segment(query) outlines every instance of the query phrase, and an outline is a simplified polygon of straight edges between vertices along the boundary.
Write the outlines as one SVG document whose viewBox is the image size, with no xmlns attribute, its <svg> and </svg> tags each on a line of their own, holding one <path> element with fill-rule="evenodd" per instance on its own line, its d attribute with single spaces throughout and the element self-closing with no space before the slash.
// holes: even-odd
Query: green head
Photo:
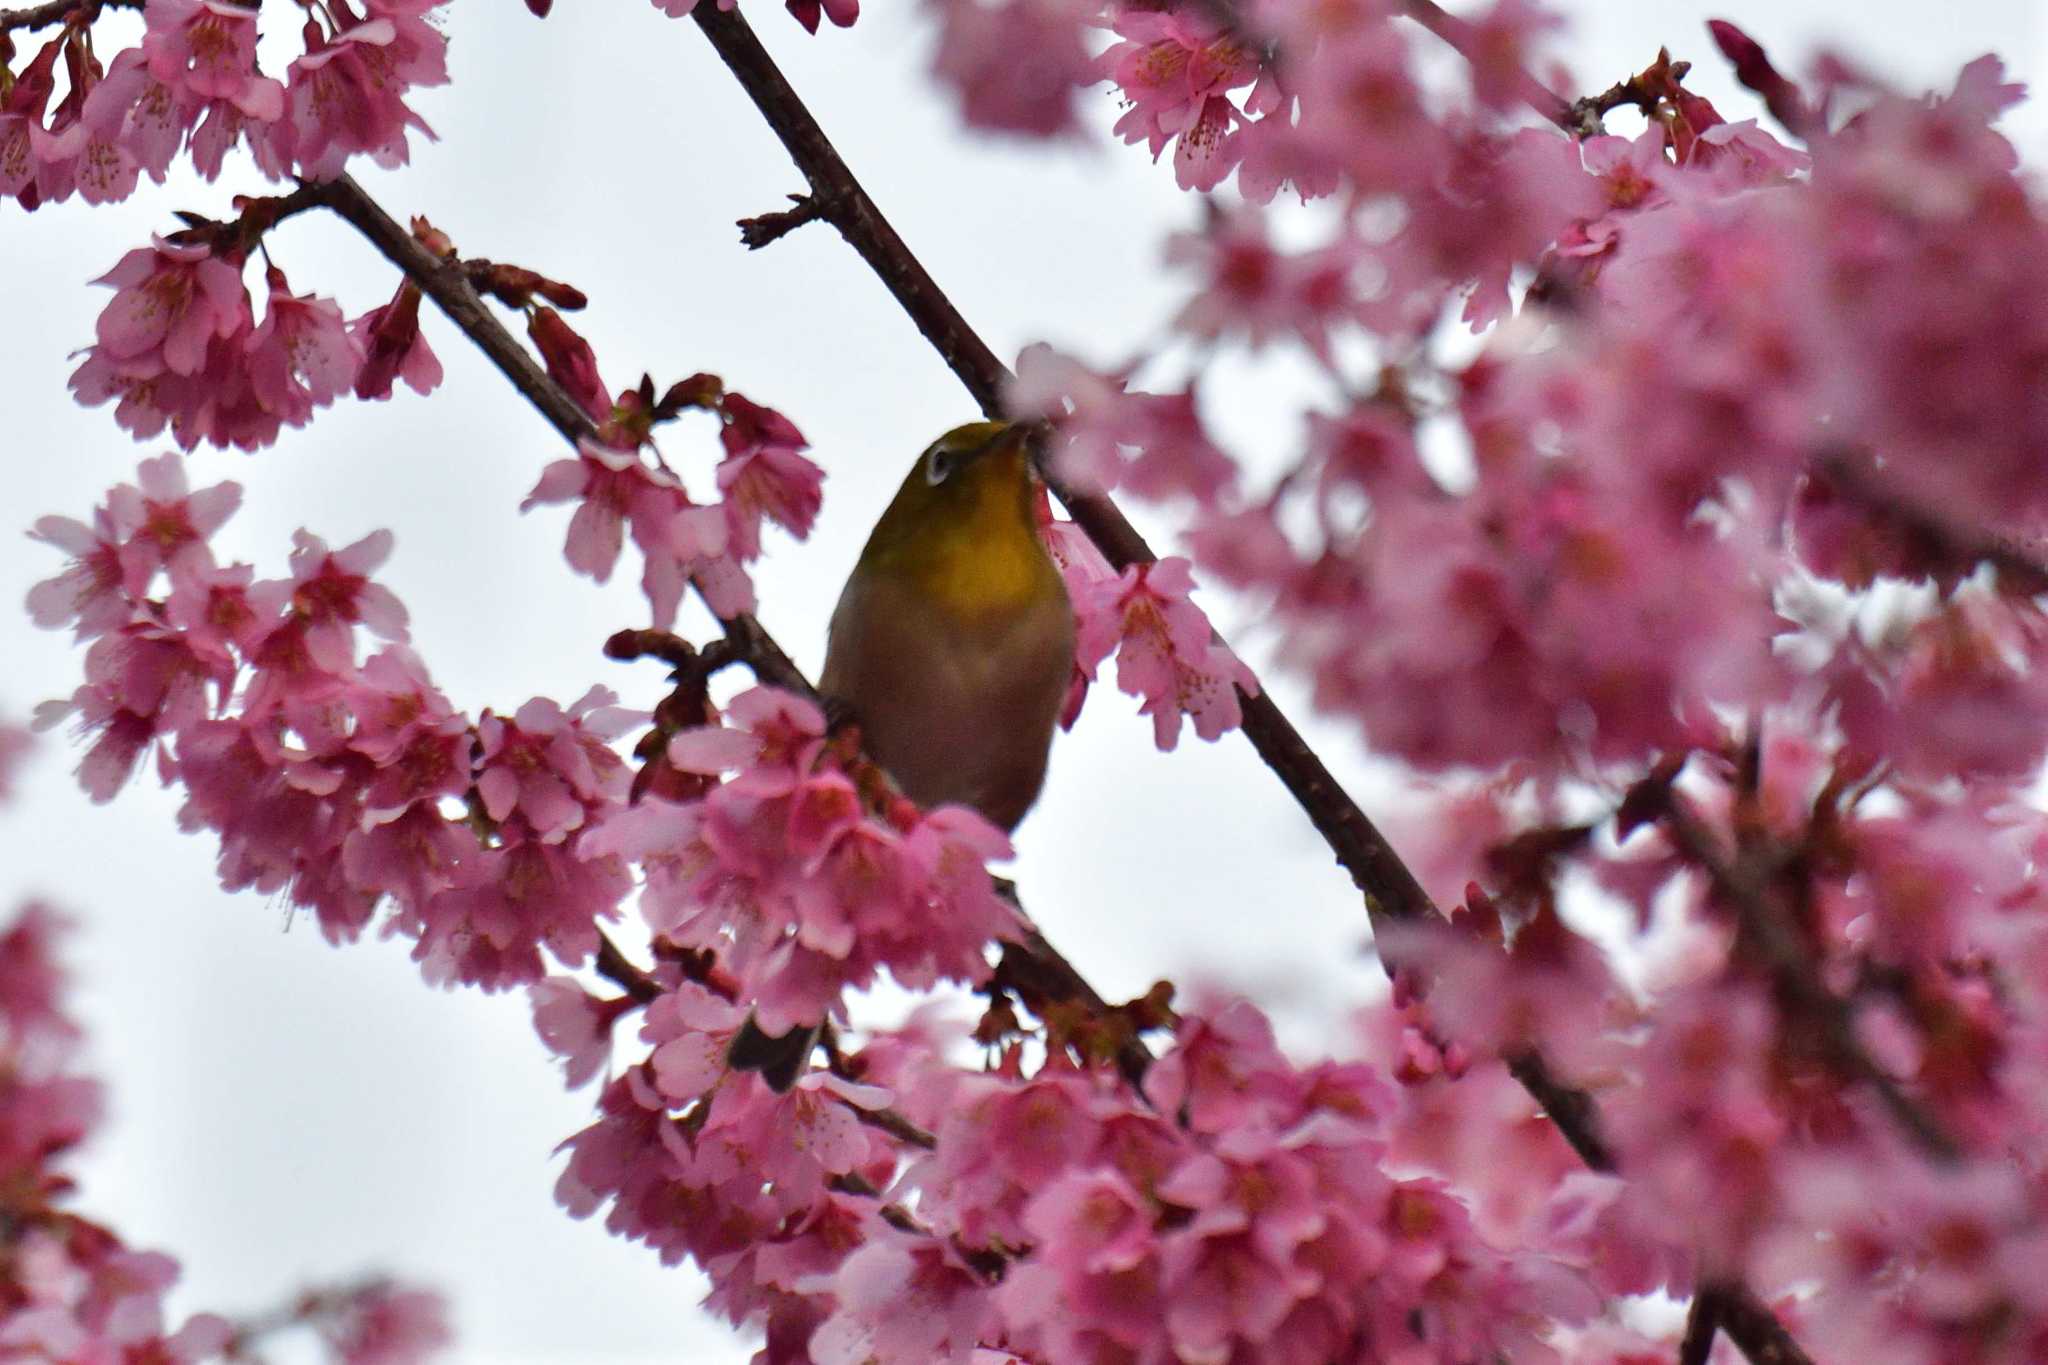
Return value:
<svg viewBox="0 0 2048 1365">
<path fill-rule="evenodd" d="M 864 562 L 873 558 L 923 557 L 940 552 L 939 546 L 982 541 L 1001 542 L 1023 531 L 1035 540 L 1034 511 L 1035 476 L 1030 459 L 1027 428 L 1004 422 L 978 422 L 959 426 L 941 436 L 921 453 L 877 525 L 862 558 Z"/>
<path fill-rule="evenodd" d="M 1029 428 L 1002 421 L 960 425 L 923 450 L 871 535 L 855 572 L 905 576 L 957 609 L 1011 600 L 1019 595 L 1061 590 L 1058 575 L 1038 538 L 1035 514 L 1037 479 L 1030 456 Z"/>
</svg>

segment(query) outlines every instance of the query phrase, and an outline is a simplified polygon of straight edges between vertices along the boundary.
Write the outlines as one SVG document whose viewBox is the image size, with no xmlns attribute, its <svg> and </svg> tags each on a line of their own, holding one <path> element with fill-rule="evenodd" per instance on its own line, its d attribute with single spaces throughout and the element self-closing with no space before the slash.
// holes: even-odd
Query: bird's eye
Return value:
<svg viewBox="0 0 2048 1365">
<path fill-rule="evenodd" d="M 944 482 L 955 467 L 953 454 L 943 447 L 935 446 L 928 452 L 925 470 L 928 484 L 936 486 Z"/>
</svg>

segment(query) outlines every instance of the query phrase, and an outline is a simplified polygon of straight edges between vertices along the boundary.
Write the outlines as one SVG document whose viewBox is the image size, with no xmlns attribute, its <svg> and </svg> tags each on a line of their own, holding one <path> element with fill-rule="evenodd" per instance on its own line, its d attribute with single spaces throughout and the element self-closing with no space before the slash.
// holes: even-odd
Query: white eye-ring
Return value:
<svg viewBox="0 0 2048 1365">
<path fill-rule="evenodd" d="M 926 461 L 926 476 L 929 485 L 936 486 L 944 482 L 953 470 L 954 465 L 951 453 L 943 447 L 935 446 L 929 451 Z"/>
</svg>

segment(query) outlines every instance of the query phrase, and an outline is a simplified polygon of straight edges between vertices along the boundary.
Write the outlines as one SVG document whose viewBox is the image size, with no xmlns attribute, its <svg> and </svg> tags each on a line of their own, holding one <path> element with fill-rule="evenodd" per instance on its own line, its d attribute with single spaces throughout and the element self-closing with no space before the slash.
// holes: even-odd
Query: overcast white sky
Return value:
<svg viewBox="0 0 2048 1365">
<path fill-rule="evenodd" d="M 16 805 L 0 814 L 0 909 L 37 892 L 72 910 L 84 927 L 70 947 L 96 1068 L 111 1081 L 112 1118 L 82 1164 L 83 1208 L 185 1265 L 178 1309 L 258 1310 L 307 1281 L 387 1268 L 446 1290 L 455 1304 L 464 1361 L 745 1361 L 752 1350 L 696 1310 L 703 1282 L 554 1208 L 552 1146 L 585 1122 L 591 1093 L 564 1095 L 517 998 L 429 992 L 397 944 L 334 950 L 272 903 L 218 891 L 211 843 L 176 833 L 174 796 L 143 779 L 105 808 L 78 794 L 60 741 L 45 739 Z M 695 29 L 639 4 L 562 0 L 545 24 L 500 0 L 452 7 L 452 85 L 420 103 L 441 136 L 398 174 L 361 176 L 395 214 L 426 213 L 468 253 L 526 264 L 585 288 L 593 302 L 582 318 L 615 389 L 647 370 L 664 382 L 704 368 L 795 419 L 830 475 L 823 518 L 808 547 L 776 543 L 759 576 L 763 620 L 812 669 L 837 587 L 910 456 L 934 434 L 973 415 L 967 398 L 853 254 L 820 225 L 753 256 L 739 249 L 732 220 L 775 208 L 801 181 Z M 601 680 L 642 706 L 658 697 L 659 671 L 604 663 L 597 650 L 612 629 L 644 623 L 631 572 L 604 590 L 566 572 L 560 509 L 518 517 L 516 505 L 558 449 L 546 427 L 437 316 L 428 323 L 449 379 L 434 399 L 339 407 L 260 455 L 195 454 L 193 482 L 241 479 L 248 499 L 216 547 L 275 575 L 300 524 L 339 544 L 384 525 L 399 537 L 384 577 L 412 608 L 414 641 L 458 706 L 512 708 L 535 693 L 570 699 Z M 1136 994 L 1157 977 L 1223 977 L 1265 1003 L 1300 1047 L 1376 979 L 1348 883 L 1240 737 L 1158 756 L 1128 700 L 1105 688 L 1056 749 L 1046 797 L 1022 830 L 1017 874 L 1034 915 L 1108 995 Z M 923 77 L 931 31 L 902 0 L 875 0 L 854 30 L 807 38 L 774 7 L 755 1 L 755 25 L 885 211 L 1001 356 L 1041 337 L 1105 361 L 1159 333 L 1178 287 L 1156 267 L 1158 240 L 1198 211 L 1143 155 L 1108 144 L 1050 149 L 964 138 Z M 56 561 L 17 533 L 44 511 L 78 515 L 155 451 L 68 400 L 66 351 L 89 340 L 106 292 L 84 286 L 181 207 L 225 213 L 229 189 L 175 181 L 111 210 L 0 208 L 0 447 L 7 461 L 0 553 L 0 713 L 16 718 L 75 685 L 80 661 L 67 637 L 34 631 L 12 606 Z M 1568 53 L 1584 89 L 1642 67 L 1662 42 L 1699 61 L 1697 87 L 1741 110 L 1698 23 L 1712 13 L 1745 23 L 1789 69 L 1826 38 L 1910 84 L 1946 84 L 1962 61 L 1994 49 L 2022 79 L 2042 78 L 2048 46 L 2039 0 L 1842 4 L 1797 0 L 1741 9 L 1578 0 Z M 272 244 L 296 288 L 338 295 L 352 315 L 390 295 L 391 272 L 337 224 L 299 220 Z M 1272 366 L 1239 372 L 1265 386 L 1258 405 L 1222 405 L 1217 420 L 1246 450 L 1273 450 L 1286 435 L 1257 415 L 1293 377 Z M 1326 758 L 1387 812 L 1355 740 L 1310 726 Z M 2037 165 L 2048 113 L 2033 105 L 2013 125 Z M 1299 720 L 1307 709 L 1282 677 L 1268 680 Z"/>
</svg>

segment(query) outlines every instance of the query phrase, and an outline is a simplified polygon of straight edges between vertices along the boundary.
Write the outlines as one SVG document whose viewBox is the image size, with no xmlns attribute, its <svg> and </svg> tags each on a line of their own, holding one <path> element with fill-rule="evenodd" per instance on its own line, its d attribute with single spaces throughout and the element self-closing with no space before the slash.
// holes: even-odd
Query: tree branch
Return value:
<svg viewBox="0 0 2048 1365">
<path fill-rule="evenodd" d="M 1722 1288 L 1702 1284 L 1697 1288 L 1688 1312 L 1678 1356 L 1678 1365 L 1707 1365 L 1722 1316 Z"/>
<path fill-rule="evenodd" d="M 650 1003 L 662 993 L 662 988 L 656 980 L 627 959 L 611 938 L 599 930 L 599 949 L 595 964 L 597 972 L 623 989 L 630 998 L 643 1005 Z"/>
<path fill-rule="evenodd" d="M 1748 1286 L 1729 1284 L 1719 1286 L 1717 1304 L 1720 1330 L 1737 1344 L 1752 1365 L 1814 1365 L 1813 1361 L 1767 1305 Z"/>
<path fill-rule="evenodd" d="M 368 196 L 351 177 L 344 175 L 318 185 L 322 202 L 358 230 L 384 257 L 411 278 L 564 438 L 573 444 L 598 436 L 595 423 L 547 374 L 526 349 L 492 313 L 457 262 L 432 253 Z"/>
<path fill-rule="evenodd" d="M 811 188 L 807 199 L 865 261 L 987 415 L 1004 417 L 1002 395 L 1012 376 L 963 317 L 881 213 L 739 13 L 701 4 L 691 15 L 781 141 Z M 1242 729 L 1324 838 L 1376 913 L 1417 920 L 1436 913 L 1419 882 L 1269 697 L 1240 694 Z M 1116 568 L 1155 562 L 1157 555 L 1109 498 L 1078 489 L 1053 474 L 1047 482 L 1081 528 Z"/>
<path fill-rule="evenodd" d="M 1890 488 L 1861 461 L 1842 453 L 1831 453 L 1815 461 L 1814 473 L 1828 488 L 1864 508 L 1882 528 L 1897 534 L 1912 557 L 1959 567 L 1988 563 L 2019 592 L 2034 596 L 2048 591 L 2048 564 L 2006 539 L 1967 525 Z"/>
<path fill-rule="evenodd" d="M 1619 1161 L 1600 1133 L 1597 1107 L 1589 1092 L 1558 1080 L 1537 1048 L 1532 1045 L 1503 1057 L 1511 1075 L 1539 1105 L 1582 1161 L 1592 1170 L 1613 1174 L 1618 1169 Z"/>
<path fill-rule="evenodd" d="M 46 3 L 13 10 L 0 10 L 0 33 L 18 30 L 31 31 L 67 20 L 76 12 L 89 25 L 104 8 L 142 9 L 144 0 L 46 0 Z"/>
</svg>

